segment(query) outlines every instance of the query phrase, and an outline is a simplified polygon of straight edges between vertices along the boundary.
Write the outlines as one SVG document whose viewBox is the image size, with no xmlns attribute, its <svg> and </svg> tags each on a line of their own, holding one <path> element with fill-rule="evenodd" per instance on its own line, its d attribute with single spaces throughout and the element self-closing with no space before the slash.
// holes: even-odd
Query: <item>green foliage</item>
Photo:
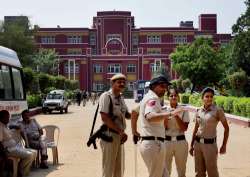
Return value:
<svg viewBox="0 0 250 177">
<path fill-rule="evenodd" d="M 250 19 L 250 0 L 246 0 L 245 3 L 247 7 L 246 10 L 246 12 L 240 16 L 237 20 L 236 24 L 232 27 L 234 35 L 235 34 L 232 45 L 232 52 L 231 56 L 232 60 L 236 65 L 238 67 L 246 72 L 247 76 L 250 76 Z"/>
<path fill-rule="evenodd" d="M 202 104 L 201 95 L 197 94 L 192 94 L 191 96 L 190 94 L 189 101 L 189 102 L 191 105 L 199 107 L 203 105 Z"/>
<path fill-rule="evenodd" d="M 39 84 L 41 92 L 45 93 L 45 89 L 52 86 L 52 80 L 50 75 L 44 73 L 40 73 L 38 76 Z"/>
<path fill-rule="evenodd" d="M 20 23 L 13 23 L 9 24 L 3 24 L 3 25 L 0 29 L 1 33 L 0 31 L 0 45 L 7 47 L 17 52 L 23 66 L 32 66 L 33 63 L 32 56 L 35 50 L 35 44 L 32 35 L 32 31 L 28 30 L 27 32 L 27 27 L 19 24 Z"/>
<path fill-rule="evenodd" d="M 70 80 L 66 79 L 65 84 L 65 89 L 68 90 L 74 90 L 79 89 L 79 81 L 75 80 Z"/>
<path fill-rule="evenodd" d="M 186 80 L 183 80 L 181 84 L 182 84 L 182 87 L 185 91 L 187 88 L 191 88 L 191 84 L 192 84 L 190 80 L 188 79 L 184 79 Z"/>
<path fill-rule="evenodd" d="M 54 81 L 54 84 L 53 84 L 55 88 L 60 89 L 64 89 L 65 87 L 65 82 L 66 78 L 62 76 L 56 76 L 58 77 L 53 77 Z"/>
<path fill-rule="evenodd" d="M 189 102 L 189 100 L 190 94 L 185 94 L 187 93 L 183 94 L 180 94 L 180 102 L 184 104 L 188 104 Z"/>
<path fill-rule="evenodd" d="M 47 87 L 49 88 L 45 88 L 43 93 L 46 94 L 53 90 L 56 90 L 58 88 L 54 87 Z"/>
<path fill-rule="evenodd" d="M 53 49 L 40 49 L 38 53 L 34 55 L 34 62 L 35 66 L 38 66 L 38 70 L 41 72 L 47 73 L 50 74 L 56 74 L 57 68 L 57 55 Z"/>
<path fill-rule="evenodd" d="M 24 83 L 26 92 L 31 93 L 35 92 L 36 91 L 38 90 L 34 90 L 34 85 L 37 85 L 38 84 L 36 78 L 36 73 L 30 68 L 24 68 L 23 71 L 24 79 Z"/>
<path fill-rule="evenodd" d="M 33 108 L 39 106 L 41 106 L 42 101 L 40 100 L 42 100 L 41 96 L 37 94 L 32 94 L 34 95 L 27 95 L 27 100 L 28 106 L 29 108 Z"/>
<path fill-rule="evenodd" d="M 172 80 L 171 83 L 172 84 L 171 87 L 177 89 L 179 93 L 180 92 L 183 92 L 184 90 L 182 86 L 182 79 L 180 78 L 176 80 Z"/>
<path fill-rule="evenodd" d="M 224 110 L 225 98 L 222 96 L 216 96 L 214 99 L 215 104 L 219 107 L 223 108 Z"/>
<path fill-rule="evenodd" d="M 215 85 L 219 82 L 223 75 L 224 65 L 223 59 L 221 58 L 218 52 L 214 50 L 212 40 L 208 39 L 200 38 L 194 41 L 191 45 L 184 45 L 178 46 L 175 52 L 171 54 L 171 58 L 173 62 L 173 69 L 179 73 L 183 79 L 189 79 L 193 85 L 192 92 L 196 86 Z"/>
<path fill-rule="evenodd" d="M 214 103 L 219 107 L 223 108 L 226 113 L 237 115 L 245 117 L 250 118 L 250 98 L 246 97 L 241 98 L 235 97 L 217 96 L 215 96 L 214 99 Z M 181 102 L 182 103 L 186 104 L 189 103 L 191 105 L 198 107 L 202 106 L 203 103 L 202 102 L 201 95 L 197 94 L 191 94 L 193 95 L 187 94 L 180 94 Z M 188 103 L 188 98 L 189 98 L 189 102 Z"/>
<path fill-rule="evenodd" d="M 231 75 L 228 76 L 228 78 L 230 85 L 233 90 L 236 90 L 236 92 L 234 92 L 234 95 L 239 96 L 243 95 L 241 93 L 243 92 L 244 88 L 248 81 L 248 79 L 245 72 L 243 71 L 240 72 L 236 72 Z"/>
<path fill-rule="evenodd" d="M 234 101 L 238 99 L 235 97 L 223 97 L 226 98 L 223 106 L 224 107 L 224 111 L 228 113 L 233 113 L 233 109 Z"/>
</svg>

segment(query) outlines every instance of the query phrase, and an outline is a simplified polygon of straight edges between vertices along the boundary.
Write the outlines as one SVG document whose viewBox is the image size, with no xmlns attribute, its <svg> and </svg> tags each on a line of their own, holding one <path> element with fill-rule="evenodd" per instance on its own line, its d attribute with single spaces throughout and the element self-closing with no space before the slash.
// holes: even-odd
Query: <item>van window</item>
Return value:
<svg viewBox="0 0 250 177">
<path fill-rule="evenodd" d="M 10 71 L 10 67 L 5 65 L 0 65 L 0 99 L 13 99 L 12 90 L 11 80 Z"/>
<path fill-rule="evenodd" d="M 24 95 L 22 83 L 20 70 L 16 69 L 17 68 L 12 68 L 12 72 L 14 85 L 14 89 L 15 99 L 24 99 Z"/>
</svg>

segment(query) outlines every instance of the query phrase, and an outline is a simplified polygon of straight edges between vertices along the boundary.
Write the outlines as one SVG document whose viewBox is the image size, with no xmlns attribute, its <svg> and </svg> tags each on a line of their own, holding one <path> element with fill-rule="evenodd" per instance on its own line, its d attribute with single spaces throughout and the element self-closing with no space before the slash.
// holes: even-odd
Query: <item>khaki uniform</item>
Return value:
<svg viewBox="0 0 250 177">
<path fill-rule="evenodd" d="M 103 154 L 102 161 L 102 177 L 123 177 L 124 171 L 124 149 L 122 144 L 121 146 L 121 141 L 120 136 L 116 133 L 109 131 L 108 130 L 107 135 L 112 136 L 113 140 L 113 142 L 108 142 L 101 140 L 100 142 L 102 150 L 102 156 Z M 114 121 L 117 126 L 122 129 L 125 130 L 126 126 L 125 119 L 125 113 L 126 113 L 128 109 L 126 105 L 122 96 L 116 97 L 115 96 L 112 92 L 112 90 L 108 90 L 110 91 L 105 92 L 101 95 L 99 100 L 100 112 L 106 113 L 109 114 L 110 110 L 109 111 L 110 102 L 110 98 L 111 96 L 113 107 L 113 115 L 118 117 L 114 120 Z"/>
<path fill-rule="evenodd" d="M 149 122 L 146 117 L 147 114 L 151 112 L 160 113 L 162 112 L 162 107 L 160 101 L 160 99 L 153 91 L 149 90 L 147 94 L 144 97 L 140 104 L 140 110 L 139 119 L 141 127 L 140 132 L 141 137 L 153 137 L 156 139 L 154 140 L 142 140 L 140 144 L 140 152 L 143 159 L 147 167 L 149 175 L 149 177 L 162 177 L 163 173 L 165 156 L 165 150 L 164 141 L 157 140 L 157 137 L 163 139 L 165 138 L 165 134 L 164 121 L 158 122 Z"/>
<path fill-rule="evenodd" d="M 8 152 L 7 156 L 19 157 L 21 160 L 19 164 L 19 169 L 23 176 L 27 176 L 29 173 L 32 163 L 36 157 L 36 151 L 22 147 L 19 143 L 20 142 L 16 142 L 12 136 L 12 132 L 2 123 L 0 121 L 0 140 L 5 148 L 7 148 Z"/>
<path fill-rule="evenodd" d="M 216 134 L 217 136 L 216 128 L 218 124 L 219 121 L 225 121 L 226 119 L 223 110 L 214 105 L 212 105 L 206 110 L 203 108 L 199 109 L 196 116 L 196 121 L 199 125 L 199 127 L 196 135 L 201 140 L 196 140 L 194 144 L 194 148 L 195 166 L 196 177 L 204 177 L 206 176 L 206 172 L 207 170 L 208 177 L 219 177 L 218 169 L 217 166 L 217 162 L 218 150 L 216 142 Z M 207 140 L 214 140 L 214 143 L 206 143 Z"/>
<path fill-rule="evenodd" d="M 179 137 L 181 137 L 185 136 L 184 132 L 180 129 L 177 122 L 175 118 L 171 116 L 169 120 L 168 121 L 168 126 L 166 130 L 166 136 L 168 136 L 168 140 L 165 141 L 166 151 L 166 168 L 169 173 L 167 175 L 165 170 L 164 172 L 164 177 L 166 176 L 170 176 L 172 169 L 172 162 L 174 156 L 178 175 L 178 177 L 185 177 L 186 171 L 186 165 L 188 154 L 188 144 L 186 140 L 181 138 L 180 140 Z M 187 111 L 179 113 L 179 116 L 183 122 L 188 123 L 189 123 L 189 116 Z M 174 109 L 175 108 L 167 107 L 167 111 L 173 111 Z M 182 106 L 177 106 L 178 109 Z"/>
<path fill-rule="evenodd" d="M 44 136 L 40 136 L 39 129 L 40 131 L 41 127 L 35 119 L 30 119 L 30 123 L 28 123 L 28 124 L 22 121 L 20 125 L 22 131 L 27 135 L 29 146 L 34 149 L 41 149 L 42 156 L 43 155 L 47 155 L 47 148 L 46 137 Z"/>
</svg>

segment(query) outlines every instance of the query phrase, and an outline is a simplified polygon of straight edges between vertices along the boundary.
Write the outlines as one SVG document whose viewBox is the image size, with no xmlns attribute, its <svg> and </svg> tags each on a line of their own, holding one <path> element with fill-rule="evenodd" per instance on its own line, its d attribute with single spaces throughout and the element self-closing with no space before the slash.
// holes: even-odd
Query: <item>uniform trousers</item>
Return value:
<svg viewBox="0 0 250 177">
<path fill-rule="evenodd" d="M 124 148 L 122 144 L 121 146 L 121 140 L 119 135 L 115 133 L 111 132 L 108 132 L 108 136 L 112 136 L 113 140 L 112 142 L 108 142 L 101 140 L 100 143 L 102 151 L 102 177 L 123 177 L 124 171 Z"/>
<path fill-rule="evenodd" d="M 196 177 L 206 177 L 206 172 L 207 170 L 208 177 L 219 177 L 219 175 L 217 165 L 218 150 L 217 145 L 216 143 L 212 144 L 204 144 L 196 142 L 194 144 L 194 153 L 195 165 L 195 169 Z"/>
<path fill-rule="evenodd" d="M 164 177 L 169 177 L 171 173 L 172 169 L 172 165 L 173 157 L 175 158 L 176 167 L 177 169 L 178 177 L 186 177 L 186 165 L 188 154 L 188 144 L 186 140 L 183 140 L 179 141 L 165 141 L 166 153 L 166 162 L 165 160 L 166 165 L 164 171 Z M 167 173 L 168 171 L 168 175 Z"/>
<path fill-rule="evenodd" d="M 13 148 L 8 148 L 8 156 L 15 157 L 17 157 L 21 159 L 21 160 L 18 167 L 19 169 L 19 170 L 23 176 L 28 176 L 29 172 L 30 172 L 30 168 L 32 164 L 36 157 L 37 153 L 35 150 L 27 148 L 17 147 L 11 147 Z"/>
<path fill-rule="evenodd" d="M 164 166 L 165 162 L 165 146 L 164 142 L 153 140 L 142 140 L 140 144 L 140 152 L 143 159 L 146 165 L 147 169 L 148 169 L 149 177 L 162 177 L 163 175 Z"/>
<path fill-rule="evenodd" d="M 38 140 L 28 139 L 29 142 L 29 146 L 33 149 L 41 149 L 41 154 L 43 155 L 47 155 L 47 147 L 46 136 L 42 135 Z"/>
</svg>

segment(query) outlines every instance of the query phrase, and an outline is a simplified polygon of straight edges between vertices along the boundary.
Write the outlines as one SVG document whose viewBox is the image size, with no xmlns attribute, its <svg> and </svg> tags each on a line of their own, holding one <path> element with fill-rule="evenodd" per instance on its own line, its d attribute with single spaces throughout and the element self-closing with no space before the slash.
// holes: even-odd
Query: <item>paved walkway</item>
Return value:
<svg viewBox="0 0 250 177">
<path fill-rule="evenodd" d="M 50 168 L 47 170 L 33 169 L 30 175 L 30 177 L 87 177 L 101 177 L 101 155 L 99 142 L 97 144 L 99 149 L 88 148 L 86 145 L 89 135 L 96 106 L 88 103 L 86 107 L 70 105 L 68 114 L 51 113 L 53 115 L 41 115 L 35 116 L 41 125 L 53 124 L 59 126 L 61 130 L 61 133 L 59 143 L 59 166 L 52 166 L 51 153 L 49 149 L 49 158 Z M 230 124 L 230 135 L 226 155 L 219 156 L 218 164 L 219 166 L 220 177 L 250 177 L 250 128 L 245 128 L 234 124 Z M 134 177 L 134 157 L 135 147 L 132 142 L 130 124 L 129 120 L 127 123 L 129 138 L 125 146 L 126 159 L 125 160 L 125 177 Z M 138 165 L 137 163 L 138 171 L 137 177 L 147 177 L 147 171 L 138 151 L 137 151 Z M 194 177 L 194 165 L 193 158 L 189 155 L 187 166 L 187 177 Z M 194 123 L 192 121 L 187 132 L 187 138 L 190 143 Z M 218 131 L 218 145 L 220 145 L 223 134 L 222 128 L 219 124 Z M 135 104 L 133 100 L 126 100 L 130 109 Z M 173 177 L 177 177 L 175 167 L 174 166 L 173 169 Z M 97 125 L 101 123 L 100 118 L 97 123 Z"/>
</svg>

